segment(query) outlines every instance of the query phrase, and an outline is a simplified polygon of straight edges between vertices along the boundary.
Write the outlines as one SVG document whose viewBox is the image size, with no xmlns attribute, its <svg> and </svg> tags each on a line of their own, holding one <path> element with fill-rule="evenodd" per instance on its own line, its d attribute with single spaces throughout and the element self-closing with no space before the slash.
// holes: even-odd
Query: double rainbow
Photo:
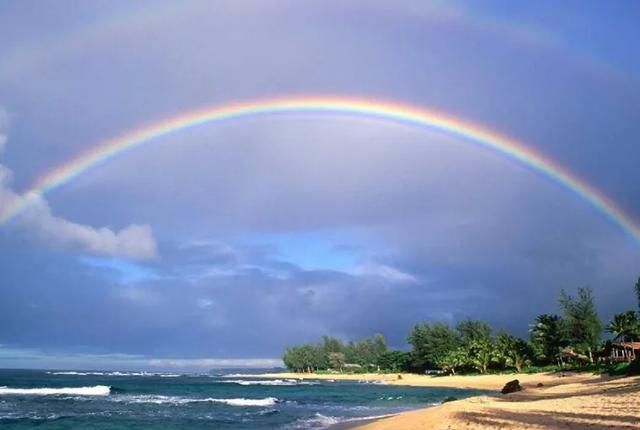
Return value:
<svg viewBox="0 0 640 430">
<path fill-rule="evenodd" d="M 51 170 L 41 177 L 22 195 L 0 210 L 0 224 L 5 223 L 26 208 L 33 197 L 42 195 L 72 180 L 84 172 L 128 151 L 153 141 L 157 138 L 209 123 L 252 116 L 290 113 L 337 114 L 361 116 L 432 129 L 460 138 L 495 151 L 552 179 L 587 202 L 630 235 L 634 240 L 640 243 L 640 225 L 612 201 L 588 183 L 567 169 L 522 143 L 473 123 L 420 107 L 384 101 L 342 97 L 313 97 L 306 96 L 252 100 L 209 107 L 163 120 L 99 143 L 86 152 Z"/>
</svg>

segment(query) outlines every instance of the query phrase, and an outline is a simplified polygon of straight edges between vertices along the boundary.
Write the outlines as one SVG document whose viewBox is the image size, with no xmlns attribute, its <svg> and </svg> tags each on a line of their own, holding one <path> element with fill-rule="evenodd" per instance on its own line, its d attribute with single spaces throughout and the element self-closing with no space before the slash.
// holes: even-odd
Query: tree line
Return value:
<svg viewBox="0 0 640 430">
<path fill-rule="evenodd" d="M 628 342 L 640 339 L 640 313 L 630 310 L 614 315 L 611 321 L 605 325 L 598 315 L 592 290 L 588 288 L 579 288 L 575 297 L 564 290 L 560 290 L 559 305 L 560 314 L 539 314 L 529 326 L 529 339 L 524 339 L 510 334 L 503 330 L 495 330 L 488 322 L 477 320 L 464 320 L 454 326 L 440 322 L 428 322 L 416 324 L 408 335 L 407 340 L 411 347 L 411 351 L 389 350 L 385 339 L 380 333 L 358 341 L 345 342 L 334 337 L 324 336 L 321 342 L 288 347 L 283 356 L 284 365 L 294 372 L 343 371 L 415 372 L 438 371 L 454 374 L 461 372 L 474 372 L 485 373 L 492 371 L 514 370 L 519 372 L 530 366 L 584 366 L 604 360 L 609 354 L 613 342 L 620 341 Z M 635 285 L 635 292 L 640 310 L 640 277 Z M 612 340 L 603 341 L 603 332 L 611 333 Z"/>
</svg>

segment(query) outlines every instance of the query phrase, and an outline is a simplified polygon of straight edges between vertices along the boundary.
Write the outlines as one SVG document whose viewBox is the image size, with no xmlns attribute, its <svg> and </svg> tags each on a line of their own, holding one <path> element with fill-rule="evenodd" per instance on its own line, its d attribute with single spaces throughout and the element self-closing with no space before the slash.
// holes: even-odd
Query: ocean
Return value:
<svg viewBox="0 0 640 430">
<path fill-rule="evenodd" d="M 184 374 L 165 372 L 58 371 L 16 370 L 0 370 L 0 428 L 10 430 L 38 428 L 44 430 L 90 429 L 94 430 L 149 429 L 169 430 L 236 429 L 325 429 L 337 424 L 384 416 L 440 403 L 449 396 L 461 398 L 482 393 L 477 390 L 403 387 L 361 382 L 280 380 L 262 380 L 223 372 L 207 374 Z"/>
</svg>

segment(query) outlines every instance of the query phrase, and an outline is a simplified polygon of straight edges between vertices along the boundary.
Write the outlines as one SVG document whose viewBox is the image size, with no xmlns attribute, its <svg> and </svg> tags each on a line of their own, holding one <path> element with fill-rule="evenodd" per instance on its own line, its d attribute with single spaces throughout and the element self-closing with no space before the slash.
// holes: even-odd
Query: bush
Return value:
<svg viewBox="0 0 640 430">
<path fill-rule="evenodd" d="M 637 358 L 630 363 L 629 364 L 627 368 L 627 375 L 631 376 L 634 375 L 640 375 L 640 358 Z"/>
<path fill-rule="evenodd" d="M 629 363 L 626 362 L 609 365 L 607 369 L 607 373 L 612 376 L 633 376 L 640 375 L 640 358 L 638 358 L 633 361 Z"/>
<path fill-rule="evenodd" d="M 529 374 L 542 373 L 553 372 L 557 372 L 563 370 L 563 369 L 556 365 L 549 365 L 545 366 L 531 366 L 524 369 L 523 368 L 523 373 Z"/>
</svg>

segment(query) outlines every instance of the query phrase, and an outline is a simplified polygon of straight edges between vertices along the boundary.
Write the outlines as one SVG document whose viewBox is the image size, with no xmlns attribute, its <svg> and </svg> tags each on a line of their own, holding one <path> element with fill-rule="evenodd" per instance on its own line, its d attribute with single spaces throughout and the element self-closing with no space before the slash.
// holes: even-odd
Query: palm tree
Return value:
<svg viewBox="0 0 640 430">
<path fill-rule="evenodd" d="M 551 364 L 556 358 L 561 362 L 559 358 L 560 352 L 562 348 L 568 345 L 568 335 L 565 321 L 560 316 L 556 315 L 543 314 L 536 317 L 535 321 L 530 330 L 532 335 L 532 341 L 539 345 L 545 360 Z"/>
<path fill-rule="evenodd" d="M 633 341 L 640 337 L 640 319 L 638 314 L 633 311 L 629 311 L 619 314 L 615 314 L 612 320 L 606 328 L 608 332 L 613 334 L 615 340 L 621 340 L 625 342 Z"/>
</svg>

